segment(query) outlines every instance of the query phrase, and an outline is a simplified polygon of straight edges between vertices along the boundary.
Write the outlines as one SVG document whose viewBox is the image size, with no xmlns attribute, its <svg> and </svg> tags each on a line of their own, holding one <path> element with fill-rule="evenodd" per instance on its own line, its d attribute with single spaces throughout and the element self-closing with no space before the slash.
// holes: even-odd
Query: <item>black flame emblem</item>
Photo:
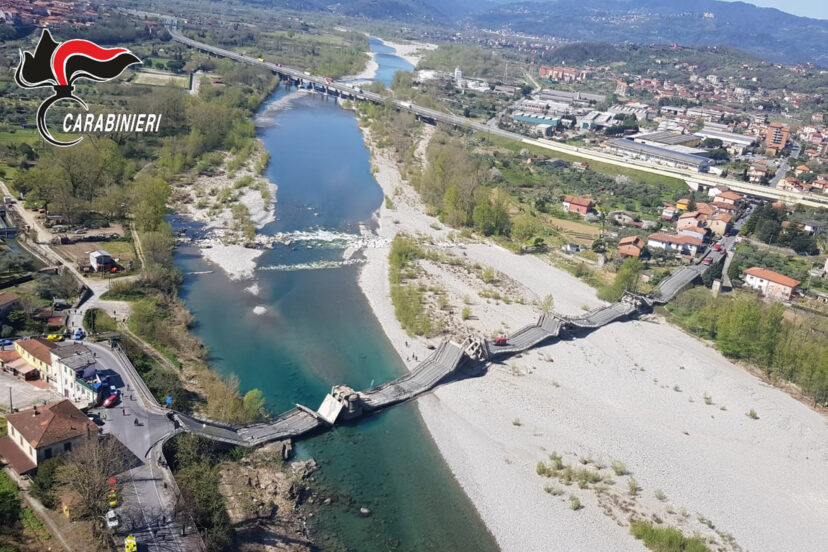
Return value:
<svg viewBox="0 0 828 552">
<path fill-rule="evenodd" d="M 54 89 L 54 94 L 42 102 L 37 111 L 37 127 L 42 137 L 48 142 L 57 146 L 70 146 L 80 142 L 81 137 L 69 142 L 61 142 L 52 137 L 45 123 L 45 117 L 48 110 L 54 103 L 64 99 L 74 101 L 88 111 L 88 106 L 83 100 L 73 94 L 73 82 L 80 78 L 101 82 L 116 78 L 130 65 L 141 62 L 139 58 L 125 48 L 103 48 L 92 42 L 85 40 L 76 39 L 59 43 L 55 42 L 49 31 L 44 29 L 34 53 L 21 51 L 21 59 L 15 74 L 15 81 L 23 88 L 36 88 L 50 86 Z"/>
</svg>

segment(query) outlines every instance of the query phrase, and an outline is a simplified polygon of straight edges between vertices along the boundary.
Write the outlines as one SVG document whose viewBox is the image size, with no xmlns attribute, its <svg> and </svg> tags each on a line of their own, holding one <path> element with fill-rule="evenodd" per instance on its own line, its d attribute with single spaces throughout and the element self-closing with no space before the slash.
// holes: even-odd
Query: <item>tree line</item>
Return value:
<svg viewBox="0 0 828 552">
<path fill-rule="evenodd" d="M 816 404 L 828 406 L 828 328 L 823 320 L 815 316 L 801 316 L 792 322 L 784 316 L 784 306 L 780 303 L 767 304 L 754 297 L 744 296 L 714 298 L 705 288 L 697 288 L 682 293 L 668 306 L 669 310 L 678 316 L 683 326 L 694 334 L 714 341 L 717 347 L 725 356 L 754 364 L 771 379 L 794 383 Z"/>
</svg>

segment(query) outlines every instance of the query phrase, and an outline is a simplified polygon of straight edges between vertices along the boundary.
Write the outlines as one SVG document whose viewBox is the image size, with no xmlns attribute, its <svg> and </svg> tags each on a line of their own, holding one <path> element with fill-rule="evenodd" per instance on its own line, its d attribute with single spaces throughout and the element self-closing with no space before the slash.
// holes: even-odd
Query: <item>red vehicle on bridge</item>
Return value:
<svg viewBox="0 0 828 552">
<path fill-rule="evenodd" d="M 499 337 L 495 338 L 494 342 L 496 346 L 504 346 L 508 345 L 508 341 L 506 337 Z"/>
</svg>

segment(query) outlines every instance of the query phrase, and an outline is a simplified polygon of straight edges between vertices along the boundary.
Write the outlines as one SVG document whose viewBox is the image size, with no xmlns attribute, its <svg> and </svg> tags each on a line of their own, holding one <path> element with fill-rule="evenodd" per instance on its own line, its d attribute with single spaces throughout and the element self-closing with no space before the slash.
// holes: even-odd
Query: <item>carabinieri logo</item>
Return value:
<svg viewBox="0 0 828 552">
<path fill-rule="evenodd" d="M 46 125 L 45 118 L 48 109 L 55 103 L 64 99 L 75 101 L 88 111 L 88 106 L 83 100 L 73 94 L 73 83 L 80 78 L 101 82 L 114 79 L 132 64 L 142 63 L 140 59 L 126 48 L 103 48 L 92 42 L 86 40 L 76 39 L 58 43 L 54 41 L 49 31 L 44 29 L 34 53 L 20 51 L 21 59 L 15 74 L 15 80 L 19 86 L 26 89 L 50 86 L 54 89 L 54 94 L 42 102 L 37 111 L 37 127 L 42 137 L 48 142 L 56 146 L 70 146 L 82 141 L 82 136 L 68 142 L 61 142 L 52 137 Z"/>
</svg>

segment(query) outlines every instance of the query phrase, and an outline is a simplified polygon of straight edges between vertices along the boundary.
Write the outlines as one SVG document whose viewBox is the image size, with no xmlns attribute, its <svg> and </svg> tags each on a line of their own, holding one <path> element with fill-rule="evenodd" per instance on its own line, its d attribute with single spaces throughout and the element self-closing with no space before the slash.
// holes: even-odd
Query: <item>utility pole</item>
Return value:
<svg viewBox="0 0 828 552">
<path fill-rule="evenodd" d="M 12 389 L 12 387 L 10 384 L 9 386 L 9 412 L 13 412 Z"/>
</svg>

